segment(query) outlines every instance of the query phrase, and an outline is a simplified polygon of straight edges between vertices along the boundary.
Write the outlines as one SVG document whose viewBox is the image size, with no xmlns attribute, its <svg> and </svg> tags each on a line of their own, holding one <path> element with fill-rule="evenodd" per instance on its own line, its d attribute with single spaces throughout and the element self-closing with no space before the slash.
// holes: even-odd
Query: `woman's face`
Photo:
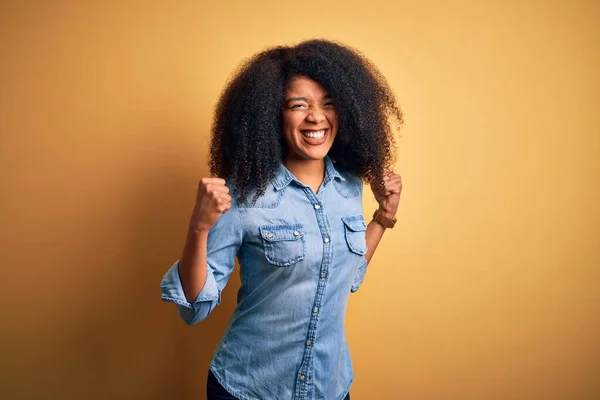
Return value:
<svg viewBox="0 0 600 400">
<path fill-rule="evenodd" d="M 337 114 L 333 100 L 328 95 L 324 88 L 314 81 L 305 77 L 296 77 L 291 82 L 289 88 L 285 94 L 282 114 L 283 118 L 283 134 L 288 149 L 285 157 L 308 160 L 320 160 L 326 156 L 334 141 L 337 131 Z"/>
</svg>

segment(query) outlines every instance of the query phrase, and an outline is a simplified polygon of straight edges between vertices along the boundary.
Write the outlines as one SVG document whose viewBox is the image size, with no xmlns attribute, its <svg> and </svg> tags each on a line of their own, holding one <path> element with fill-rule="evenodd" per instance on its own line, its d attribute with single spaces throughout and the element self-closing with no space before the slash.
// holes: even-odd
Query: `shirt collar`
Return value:
<svg viewBox="0 0 600 400">
<path fill-rule="evenodd" d="M 282 163 L 279 168 L 275 176 L 272 181 L 275 188 L 278 191 L 286 187 L 293 181 L 303 187 L 306 186 L 297 180 L 294 176 Z M 339 179 L 342 181 L 346 180 L 339 172 L 335 167 L 332 161 L 329 156 L 326 156 L 324 160 L 325 162 L 325 177 L 323 183 L 324 187 L 328 185 L 333 179 Z"/>
</svg>

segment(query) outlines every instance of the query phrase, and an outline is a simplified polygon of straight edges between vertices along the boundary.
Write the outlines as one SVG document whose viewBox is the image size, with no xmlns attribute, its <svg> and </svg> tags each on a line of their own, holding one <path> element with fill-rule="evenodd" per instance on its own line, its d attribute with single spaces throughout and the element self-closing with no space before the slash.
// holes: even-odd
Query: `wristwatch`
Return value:
<svg viewBox="0 0 600 400">
<path fill-rule="evenodd" d="M 381 225 L 386 228 L 393 228 L 397 220 L 394 216 L 392 220 L 388 218 L 378 209 L 377 209 L 374 214 L 372 219 Z"/>
</svg>

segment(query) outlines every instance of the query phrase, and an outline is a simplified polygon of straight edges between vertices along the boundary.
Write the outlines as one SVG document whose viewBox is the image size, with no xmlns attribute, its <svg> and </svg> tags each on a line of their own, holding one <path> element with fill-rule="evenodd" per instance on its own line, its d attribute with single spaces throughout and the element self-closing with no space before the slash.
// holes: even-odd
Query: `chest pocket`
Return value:
<svg viewBox="0 0 600 400">
<path fill-rule="evenodd" d="M 302 224 L 296 224 L 294 225 L 273 225 L 259 227 L 264 248 L 264 253 L 268 262 L 274 265 L 281 266 L 290 266 L 304 259 L 306 254 L 305 242 Z"/>
<path fill-rule="evenodd" d="M 367 227 L 363 215 L 343 217 L 341 218 L 344 224 L 345 234 L 345 238 L 349 248 L 354 254 L 363 255 L 367 252 L 366 239 L 366 233 Z"/>
</svg>

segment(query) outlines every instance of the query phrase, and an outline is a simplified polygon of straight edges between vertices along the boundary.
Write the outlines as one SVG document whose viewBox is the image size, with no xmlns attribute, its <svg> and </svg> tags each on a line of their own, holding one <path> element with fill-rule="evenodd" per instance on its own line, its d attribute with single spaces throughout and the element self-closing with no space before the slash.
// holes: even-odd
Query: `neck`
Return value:
<svg viewBox="0 0 600 400">
<path fill-rule="evenodd" d="M 297 180 L 312 188 L 316 194 L 325 177 L 325 162 L 323 159 L 319 160 L 314 160 L 300 159 L 291 157 L 287 157 L 283 165 L 292 173 Z"/>
</svg>

